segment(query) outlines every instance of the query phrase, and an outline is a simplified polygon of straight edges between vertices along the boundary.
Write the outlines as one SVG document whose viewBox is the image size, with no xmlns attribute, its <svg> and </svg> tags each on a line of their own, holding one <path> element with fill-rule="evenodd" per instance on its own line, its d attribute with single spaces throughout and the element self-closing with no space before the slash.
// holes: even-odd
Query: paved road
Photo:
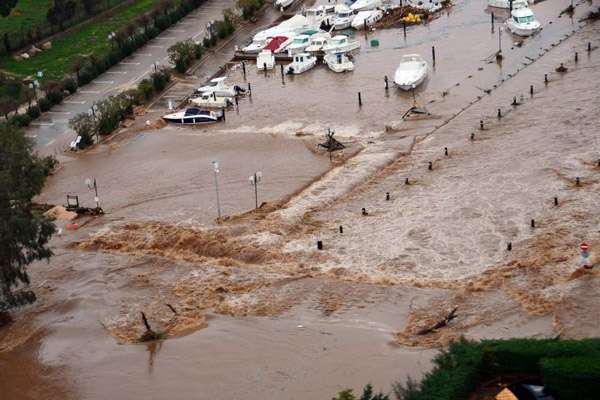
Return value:
<svg viewBox="0 0 600 400">
<path fill-rule="evenodd" d="M 224 9 L 234 6 L 237 0 L 207 0 L 207 2 L 191 13 L 178 23 L 162 33 L 133 54 L 98 77 L 91 83 L 80 88 L 78 92 L 68 98 L 60 105 L 45 113 L 28 128 L 27 133 L 30 137 L 35 138 L 38 151 L 43 154 L 61 154 L 74 137 L 74 133 L 68 128 L 68 122 L 74 115 L 89 110 L 92 104 L 101 99 L 120 92 L 132 86 L 153 71 L 155 61 L 163 65 L 168 63 L 167 49 L 174 43 L 190 38 L 200 40 L 204 37 L 206 25 L 208 21 L 221 18 Z"/>
</svg>

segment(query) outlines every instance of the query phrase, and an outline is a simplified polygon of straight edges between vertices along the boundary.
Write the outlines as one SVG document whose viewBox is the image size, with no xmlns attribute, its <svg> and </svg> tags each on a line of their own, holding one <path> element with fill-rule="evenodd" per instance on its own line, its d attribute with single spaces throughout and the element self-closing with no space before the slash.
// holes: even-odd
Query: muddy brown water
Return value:
<svg viewBox="0 0 600 400">
<path fill-rule="evenodd" d="M 429 25 L 409 28 L 406 43 L 400 30 L 386 30 L 368 34 L 381 40 L 379 48 L 364 47 L 356 58 L 356 69 L 353 74 L 335 75 L 322 66 L 282 83 L 278 70 L 265 77 L 250 68 L 247 79 L 253 83 L 253 98 L 241 101 L 239 113 L 231 112 L 223 125 L 197 130 L 167 128 L 117 140 L 114 144 L 67 163 L 51 180 L 41 199 L 61 203 L 67 193 L 79 193 L 88 205 L 94 198 L 84 185 L 84 178 L 94 175 L 99 180 L 101 200 L 109 215 L 77 233 L 66 233 L 52 241 L 57 255 L 48 263 L 36 263 L 30 268 L 40 303 L 19 312 L 14 328 L 17 336 L 40 332 L 16 348 L 0 352 L 0 393 L 8 393 L 10 399 L 67 398 L 95 399 L 114 398 L 143 399 L 236 398 L 329 398 L 345 387 L 359 388 L 367 381 L 388 392 L 390 383 L 410 375 L 419 378 L 429 367 L 434 351 L 392 346 L 393 333 L 402 328 L 414 303 L 427 306 L 425 299 L 445 293 L 439 290 L 390 288 L 381 300 L 325 315 L 313 308 L 311 298 L 282 316 L 236 318 L 213 315 L 205 330 L 153 345 L 119 345 L 100 324 L 105 317 L 115 315 L 123 304 L 141 304 L 151 292 L 142 284 L 132 285 L 130 278 L 153 268 L 156 260 L 101 253 L 73 251 L 67 243 L 106 227 L 106 223 L 152 219 L 168 222 L 192 221 L 203 225 L 210 224 L 216 213 L 211 160 L 220 160 L 223 212 L 236 213 L 253 208 L 253 191 L 247 180 L 253 171 L 262 169 L 261 200 L 279 200 L 317 177 L 328 168 L 328 160 L 313 154 L 300 139 L 284 137 L 299 131 L 322 132 L 328 125 L 347 135 L 365 138 L 399 116 L 412 102 L 412 97 L 391 87 L 387 97 L 383 88 L 383 75 L 392 76 L 400 54 L 417 51 L 428 57 L 433 43 L 437 49 L 436 69 L 416 98 L 447 118 L 488 88 L 514 73 L 526 55 L 534 57 L 575 27 L 569 18 L 556 16 L 569 2 L 548 0 L 533 7 L 539 20 L 553 20 L 539 35 L 525 41 L 523 47 L 509 50 L 509 34 L 502 35 L 506 58 L 501 67 L 483 61 L 497 49 L 497 31 L 492 35 L 484 1 L 461 2 Z M 506 315 L 504 319 L 473 329 L 472 337 L 511 336 L 516 326 L 525 335 L 552 334 L 552 323 L 547 316 L 535 319 Z M 357 239 L 344 250 L 349 265 L 387 254 L 383 224 L 375 219 L 365 227 L 374 231 L 371 249 L 354 260 L 352 253 L 355 247 L 365 248 L 365 240 Z M 574 48 L 561 46 L 557 54 L 548 54 L 519 81 L 525 94 L 531 82 L 542 85 L 543 73 L 571 55 Z M 360 196 L 325 217 L 360 224 L 352 212 L 366 199 Z M 479 116 L 472 116 L 444 134 L 464 136 Z M 190 266 L 174 263 L 173 270 L 156 277 L 167 282 Z M 418 167 L 433 154 L 432 148 L 425 146 L 416 154 Z M 378 193 L 399 182 L 399 175 L 376 186 Z M 510 91 L 489 97 L 501 103 L 510 103 Z M 435 255 L 422 254 L 421 264 L 436 265 Z M 364 106 L 357 109 L 356 91 L 363 91 Z M 240 70 L 231 72 L 232 81 L 243 81 Z M 587 5 L 577 7 L 576 17 L 581 17 Z M 453 185 L 435 184 L 431 185 L 442 191 Z M 20 322 L 33 317 L 33 328 Z M 441 196 L 434 208 L 441 210 L 444 206 Z M 426 202 L 423 192 L 413 199 Z M 437 151 L 447 138 L 434 143 Z M 418 242 L 423 231 L 411 238 Z M 476 108 L 479 115 L 490 111 Z M 45 306 L 52 310 L 36 313 Z M 535 119 L 541 125 L 543 113 Z M 494 311 L 488 303 L 484 309 Z"/>
</svg>

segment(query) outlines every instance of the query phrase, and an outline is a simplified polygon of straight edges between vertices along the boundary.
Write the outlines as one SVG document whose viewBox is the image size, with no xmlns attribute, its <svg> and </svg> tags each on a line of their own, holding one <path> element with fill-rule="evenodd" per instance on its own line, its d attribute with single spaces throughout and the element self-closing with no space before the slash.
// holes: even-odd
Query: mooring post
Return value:
<svg viewBox="0 0 600 400">
<path fill-rule="evenodd" d="M 480 120 L 480 130 L 483 130 L 484 128 L 484 121 L 482 120 Z"/>
<path fill-rule="evenodd" d="M 532 218 L 530 224 L 531 228 L 535 228 L 535 220 L 533 219 Z"/>
<path fill-rule="evenodd" d="M 432 161 L 429 161 L 428 166 L 428 170 L 431 170 L 429 171 L 433 170 L 433 165 Z"/>
<path fill-rule="evenodd" d="M 554 197 L 554 205 L 557 206 L 559 205 L 558 198 L 559 197 Z"/>
<path fill-rule="evenodd" d="M 580 177 L 576 177 L 576 186 L 580 186 Z"/>
<path fill-rule="evenodd" d="M 142 320 L 145 327 L 148 332 L 153 332 L 151 327 L 148 321 L 144 312 L 141 312 Z"/>
<path fill-rule="evenodd" d="M 405 180 L 405 185 L 410 185 L 410 182 L 408 177 L 406 177 Z"/>
<path fill-rule="evenodd" d="M 367 208 L 362 208 L 361 213 L 363 216 L 367 216 L 368 214 L 367 210 L 365 209 Z"/>
<path fill-rule="evenodd" d="M 343 226 L 340 225 L 339 228 L 339 233 L 342 234 L 343 234 Z"/>
<path fill-rule="evenodd" d="M 493 33 L 494 31 L 494 14 L 492 11 L 491 16 L 491 29 Z"/>
<path fill-rule="evenodd" d="M 361 92 L 358 92 L 358 102 L 360 108 L 362 105 L 362 103 Z"/>
<path fill-rule="evenodd" d="M 319 250 L 323 250 L 323 242 L 320 240 L 318 240 L 317 243 L 317 249 Z"/>
<path fill-rule="evenodd" d="M 530 85 L 530 95 L 533 96 L 534 92 L 534 86 L 532 85 Z"/>
<path fill-rule="evenodd" d="M 544 83 L 547 84 L 548 84 L 548 75 L 546 74 L 544 74 Z"/>
<path fill-rule="evenodd" d="M 512 105 L 514 106 L 518 105 L 517 101 L 517 97 L 515 95 L 513 98 Z"/>
<path fill-rule="evenodd" d="M 591 52 L 591 42 L 588 42 L 587 47 L 587 51 L 590 52 Z"/>
<path fill-rule="evenodd" d="M 246 68 L 245 61 L 242 61 L 242 67 L 243 71 L 244 79 L 246 78 Z"/>
<path fill-rule="evenodd" d="M 499 120 L 502 116 L 501 111 L 501 110 L 499 107 L 497 110 L 497 116 Z"/>
<path fill-rule="evenodd" d="M 386 92 L 389 88 L 388 76 L 386 76 L 388 75 L 384 76 L 385 88 Z"/>
<path fill-rule="evenodd" d="M 507 247 L 507 251 L 512 251 L 512 242 L 508 242 Z"/>
<path fill-rule="evenodd" d="M 403 20 L 403 31 L 404 37 L 406 40 L 406 21 Z"/>
<path fill-rule="evenodd" d="M 390 201 L 390 193 L 388 192 L 386 192 L 386 201 Z"/>
<path fill-rule="evenodd" d="M 435 46 L 432 46 L 432 58 L 433 64 L 435 67 L 436 61 Z"/>
<path fill-rule="evenodd" d="M 284 76 L 285 76 L 284 72 L 284 68 L 283 64 L 280 64 L 280 69 L 282 81 L 283 82 L 285 81 Z"/>
<path fill-rule="evenodd" d="M 474 141 L 475 139 L 475 133 L 471 133 L 470 138 L 471 141 Z"/>
<path fill-rule="evenodd" d="M 267 76 L 267 66 L 266 61 L 264 64 L 263 62 L 263 67 L 265 76 Z"/>
<path fill-rule="evenodd" d="M 444 147 L 444 154 L 445 156 L 449 156 L 449 152 L 447 147 Z"/>
<path fill-rule="evenodd" d="M 237 96 L 234 97 L 235 101 L 236 108 L 239 108 L 239 100 Z"/>
<path fill-rule="evenodd" d="M 252 91 L 251 84 L 252 83 L 248 82 L 248 88 L 249 96 L 253 95 L 252 94 Z"/>
</svg>

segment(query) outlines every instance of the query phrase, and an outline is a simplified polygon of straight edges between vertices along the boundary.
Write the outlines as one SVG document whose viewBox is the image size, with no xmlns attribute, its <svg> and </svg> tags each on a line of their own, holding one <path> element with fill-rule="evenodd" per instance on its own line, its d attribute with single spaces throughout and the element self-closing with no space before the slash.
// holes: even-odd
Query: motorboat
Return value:
<svg viewBox="0 0 600 400">
<path fill-rule="evenodd" d="M 406 4 L 414 8 L 432 13 L 436 12 L 442 9 L 442 3 L 438 0 L 407 0 Z"/>
<path fill-rule="evenodd" d="M 340 30 L 347 29 L 351 27 L 352 20 L 354 19 L 354 13 L 352 9 L 345 5 L 337 5 L 336 8 L 336 15 L 333 21 L 333 26 L 334 30 Z"/>
<path fill-rule="evenodd" d="M 357 12 L 364 11 L 373 10 L 381 6 L 381 0 L 356 0 L 350 7 L 353 11 Z"/>
<path fill-rule="evenodd" d="M 221 97 L 234 97 L 245 91 L 237 86 L 230 86 L 225 83 L 226 77 L 213 78 L 208 85 L 201 87 L 196 91 L 205 94 L 214 94 Z"/>
<path fill-rule="evenodd" d="M 426 61 L 418 54 L 409 54 L 403 56 L 399 65 L 395 72 L 394 81 L 401 90 L 410 90 L 415 88 L 423 82 L 427 76 L 429 67 Z"/>
<path fill-rule="evenodd" d="M 258 71 L 259 70 L 270 70 L 274 68 L 275 64 L 275 57 L 272 51 L 270 50 L 262 50 L 258 55 L 256 61 Z"/>
<path fill-rule="evenodd" d="M 302 53 L 310 44 L 310 36 L 308 35 L 302 34 L 295 37 L 292 41 L 286 48 L 287 53 L 291 56 L 295 54 Z"/>
<path fill-rule="evenodd" d="M 317 59 L 314 55 L 307 53 L 300 53 L 293 56 L 293 60 L 292 63 L 288 64 L 285 69 L 285 74 L 299 74 L 304 72 L 314 67 L 316 64 Z"/>
<path fill-rule="evenodd" d="M 286 33 L 285 35 L 281 35 L 273 37 L 269 40 L 267 45 L 265 46 L 263 50 L 268 50 L 275 54 L 284 51 L 287 45 L 291 43 L 292 39 L 296 34 L 290 34 Z"/>
<path fill-rule="evenodd" d="M 165 121 L 174 123 L 190 125 L 213 123 L 222 120 L 224 115 L 223 111 L 213 111 L 203 110 L 199 108 L 192 107 L 181 111 L 166 115 L 162 117 Z"/>
<path fill-rule="evenodd" d="M 276 0 L 274 4 L 277 8 L 286 8 L 290 6 L 294 1 L 295 0 Z"/>
<path fill-rule="evenodd" d="M 317 34 L 312 37 L 311 37 L 309 46 L 305 49 L 306 52 L 313 53 L 322 51 L 323 48 L 328 42 L 331 39 L 331 35 L 328 33 L 324 33 L 320 34 Z"/>
<path fill-rule="evenodd" d="M 294 16 L 284 21 L 277 25 L 259 32 L 253 36 L 253 42 L 259 42 L 263 39 L 266 43 L 269 37 L 270 38 L 288 33 L 298 34 L 308 29 L 318 27 L 320 23 L 318 24 L 313 24 L 309 22 L 309 19 L 302 15 L 294 15 Z"/>
<path fill-rule="evenodd" d="M 488 0 L 488 6 L 491 7 L 505 9 L 511 9 L 511 0 Z M 533 4 L 533 1 L 529 0 L 516 0 L 512 0 L 512 9 L 522 8 L 524 7 L 528 7 L 529 4 Z"/>
<path fill-rule="evenodd" d="M 360 48 L 360 43 L 357 41 L 349 41 L 347 36 L 343 35 L 336 35 L 328 41 L 326 45 L 321 49 L 325 52 L 350 52 Z"/>
<path fill-rule="evenodd" d="M 307 24 L 317 27 L 321 26 L 321 24 L 327 20 L 332 21 L 335 16 L 335 5 L 320 5 L 320 6 L 303 10 L 303 14 L 307 20 Z"/>
<path fill-rule="evenodd" d="M 348 57 L 345 53 L 342 52 L 338 53 L 329 53 L 324 56 L 324 61 L 331 70 L 338 73 L 349 71 L 353 71 L 354 65 L 352 61 Z"/>
<path fill-rule="evenodd" d="M 539 21 L 536 20 L 532 10 L 527 7 L 522 8 L 518 8 L 511 11 L 511 17 L 506 21 L 506 25 L 509 30 L 514 34 L 521 36 L 530 36 L 532 35 L 541 29 L 541 25 Z"/>
<path fill-rule="evenodd" d="M 380 10 L 372 10 L 368 11 L 361 11 L 357 13 L 351 23 L 352 28 L 359 30 L 364 28 L 366 24 L 367 27 L 371 27 L 377 22 L 383 18 L 383 12 Z"/>
<path fill-rule="evenodd" d="M 261 51 L 267 44 L 268 38 L 261 38 L 257 40 L 254 40 L 248 45 L 242 48 L 243 52 L 248 54 L 257 53 Z"/>
<path fill-rule="evenodd" d="M 233 105 L 232 97 L 225 97 L 217 96 L 214 92 L 211 94 L 204 93 L 199 96 L 190 98 L 190 102 L 195 105 L 200 106 L 211 108 L 225 108 Z"/>
</svg>

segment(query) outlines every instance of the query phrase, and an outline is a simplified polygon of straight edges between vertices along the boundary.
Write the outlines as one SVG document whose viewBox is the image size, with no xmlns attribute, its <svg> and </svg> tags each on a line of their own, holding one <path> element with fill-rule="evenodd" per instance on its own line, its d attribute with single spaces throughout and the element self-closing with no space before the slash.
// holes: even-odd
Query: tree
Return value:
<svg viewBox="0 0 600 400">
<path fill-rule="evenodd" d="M 7 17 L 10 15 L 11 11 L 16 5 L 18 0 L 1 0 L 0 3 L 0 15 L 3 17 Z"/>
<path fill-rule="evenodd" d="M 70 19 L 74 16 L 76 9 L 76 5 L 75 1 L 71 0 L 54 0 L 54 5 L 48 10 L 47 15 L 47 19 L 49 23 L 55 26 L 59 26 L 61 32 L 64 28 L 64 22 Z"/>
<path fill-rule="evenodd" d="M 83 0 L 83 4 L 85 11 L 88 16 L 90 16 L 94 15 L 95 9 L 95 7 L 97 0 Z"/>
<path fill-rule="evenodd" d="M 48 259 L 52 254 L 47 244 L 55 230 L 53 223 L 32 211 L 32 198 L 40 193 L 43 187 L 47 173 L 45 162 L 32 153 L 33 142 L 20 131 L 6 124 L 0 124 L 0 312 L 35 301 L 35 294 L 28 289 L 29 279 L 26 269 L 27 265 L 36 260 Z"/>
</svg>

